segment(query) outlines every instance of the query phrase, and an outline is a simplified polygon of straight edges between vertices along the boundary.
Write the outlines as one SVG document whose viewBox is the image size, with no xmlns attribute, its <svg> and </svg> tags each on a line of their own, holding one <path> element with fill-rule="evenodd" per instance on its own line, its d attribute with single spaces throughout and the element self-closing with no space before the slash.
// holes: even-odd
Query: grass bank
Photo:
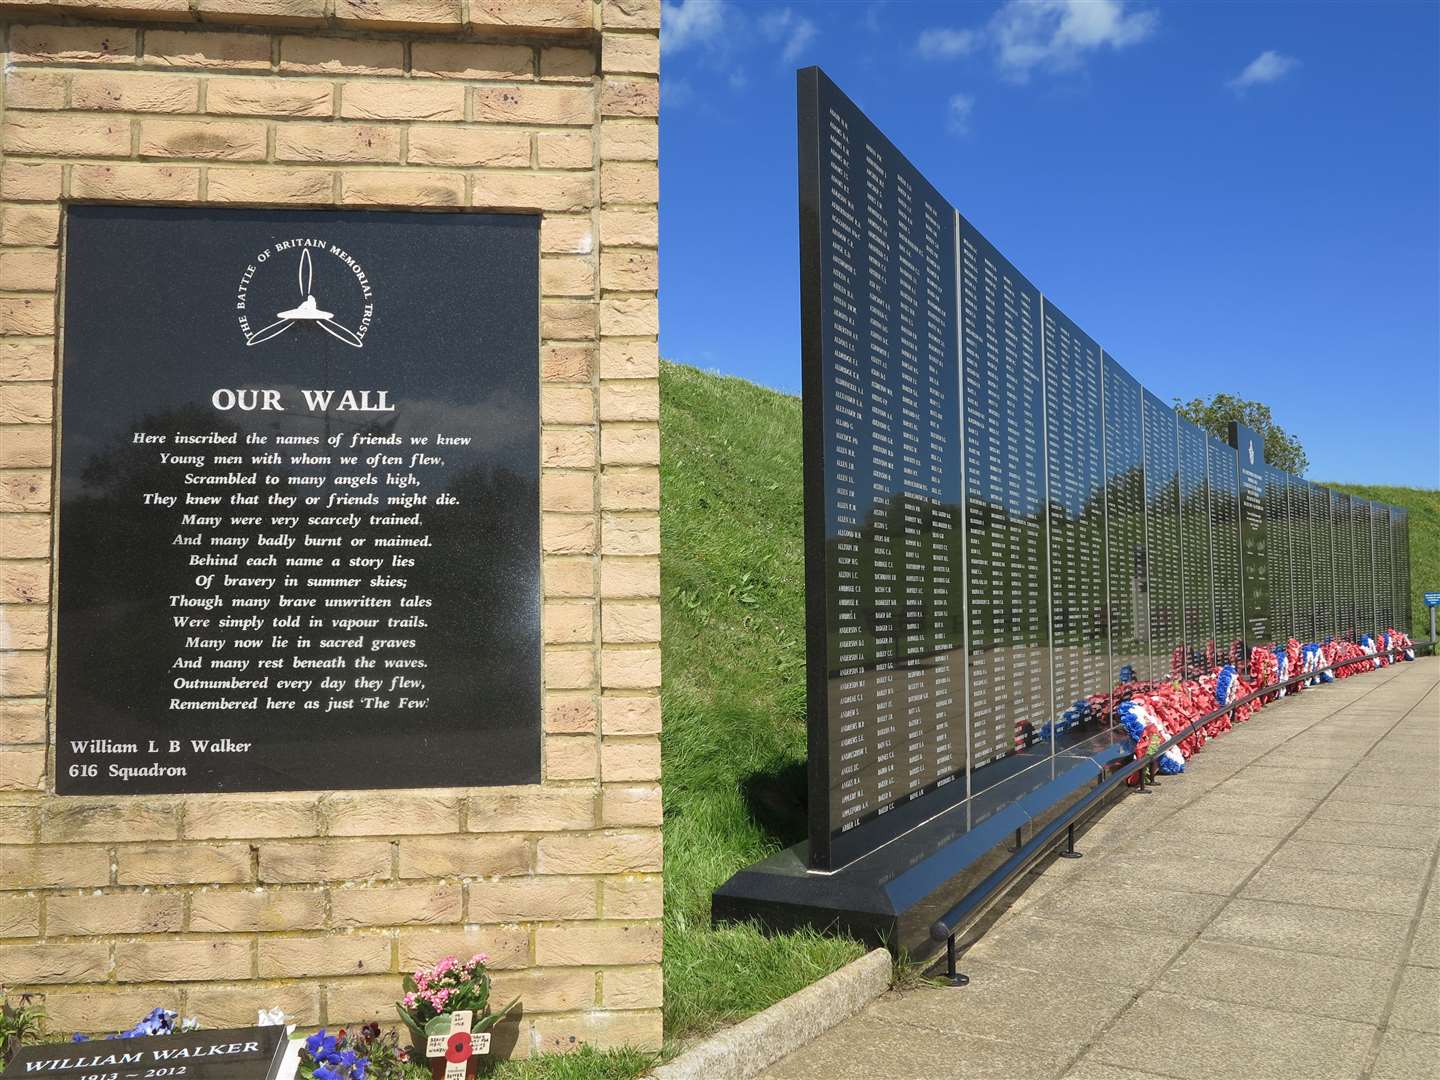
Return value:
<svg viewBox="0 0 1440 1080">
<path fill-rule="evenodd" d="M 667 1034 L 672 1040 L 689 1038 L 754 1013 L 863 954 L 858 942 L 803 933 L 766 938 L 749 928 L 710 928 L 710 892 L 734 872 L 803 838 L 805 833 L 805 705 L 800 400 L 739 380 L 666 363 L 661 372 L 662 476 L 662 588 L 664 623 L 665 1009 Z"/>
</svg>

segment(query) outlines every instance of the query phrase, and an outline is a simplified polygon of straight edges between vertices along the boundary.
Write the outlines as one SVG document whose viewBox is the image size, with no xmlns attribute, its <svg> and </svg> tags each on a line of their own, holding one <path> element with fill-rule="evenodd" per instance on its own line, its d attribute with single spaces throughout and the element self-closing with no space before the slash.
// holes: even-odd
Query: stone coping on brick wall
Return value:
<svg viewBox="0 0 1440 1080">
<path fill-rule="evenodd" d="M 472 34 L 489 38 L 519 36 L 561 36 L 585 40 L 603 29 L 654 30 L 658 25 L 658 7 L 643 0 L 462 0 L 6 0 L 0 4 L 0 17 L 61 16 L 91 20 L 197 23 L 321 29 L 386 30 L 453 35 Z"/>
</svg>

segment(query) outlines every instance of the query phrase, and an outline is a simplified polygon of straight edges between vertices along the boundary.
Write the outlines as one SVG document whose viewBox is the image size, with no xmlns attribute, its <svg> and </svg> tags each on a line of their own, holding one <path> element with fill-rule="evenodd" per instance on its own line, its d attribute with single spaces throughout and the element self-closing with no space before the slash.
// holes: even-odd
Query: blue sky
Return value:
<svg viewBox="0 0 1440 1080">
<path fill-rule="evenodd" d="M 1440 486 L 1440 64 L 1440 6 L 1435 3 L 1140 3 L 1121 0 L 1007 0 L 985 3 L 826 2 L 744 3 L 733 0 L 666 0 L 662 23 L 662 355 L 794 392 L 800 384 L 794 70 L 818 63 L 947 197 L 1047 295 L 1165 401 L 1226 391 L 1266 402 L 1310 453 L 1310 479 Z"/>
</svg>

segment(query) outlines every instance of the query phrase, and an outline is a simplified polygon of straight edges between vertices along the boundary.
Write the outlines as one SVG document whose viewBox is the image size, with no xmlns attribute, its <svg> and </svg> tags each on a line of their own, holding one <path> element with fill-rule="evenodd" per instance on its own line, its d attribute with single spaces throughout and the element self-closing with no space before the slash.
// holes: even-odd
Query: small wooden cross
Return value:
<svg viewBox="0 0 1440 1080">
<path fill-rule="evenodd" d="M 444 1057 L 445 1063 L 444 1080 L 465 1080 L 469 1060 L 475 1055 L 486 1055 L 490 1052 L 491 1033 L 487 1032 L 472 1035 L 470 1030 L 474 1012 L 466 1010 L 449 1013 L 449 1032 L 442 1030 L 431 1033 L 427 1024 L 426 1056 L 431 1059 Z"/>
</svg>

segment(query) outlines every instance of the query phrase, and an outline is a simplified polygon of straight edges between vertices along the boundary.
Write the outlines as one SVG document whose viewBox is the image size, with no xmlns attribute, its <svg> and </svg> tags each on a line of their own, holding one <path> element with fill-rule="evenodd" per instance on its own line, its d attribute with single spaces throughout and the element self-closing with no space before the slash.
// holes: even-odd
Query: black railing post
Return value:
<svg viewBox="0 0 1440 1080">
<path fill-rule="evenodd" d="M 946 976 L 947 980 L 952 987 L 962 987 L 968 985 L 969 981 L 968 976 L 958 972 L 956 968 L 956 953 L 955 938 L 952 933 L 946 940 L 947 967 Z"/>
<path fill-rule="evenodd" d="M 1069 825 L 1067 831 L 1067 846 L 1065 851 L 1060 854 L 1061 858 L 1077 859 L 1082 857 L 1082 854 L 1075 850 L 1075 826 L 1073 820 Z"/>
</svg>

